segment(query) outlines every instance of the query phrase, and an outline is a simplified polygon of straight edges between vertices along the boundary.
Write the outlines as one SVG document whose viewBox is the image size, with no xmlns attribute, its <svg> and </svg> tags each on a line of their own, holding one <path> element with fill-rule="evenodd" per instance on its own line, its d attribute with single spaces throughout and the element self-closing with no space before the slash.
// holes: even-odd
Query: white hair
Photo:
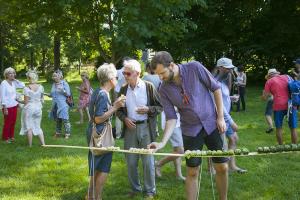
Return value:
<svg viewBox="0 0 300 200">
<path fill-rule="evenodd" d="M 31 83 L 36 83 L 38 80 L 38 75 L 36 71 L 34 70 L 29 70 L 26 74 L 26 75 L 29 79 Z"/>
<path fill-rule="evenodd" d="M 114 64 L 108 64 L 106 63 L 102 65 L 97 69 L 97 76 L 99 81 L 101 85 L 103 85 L 107 82 L 115 77 L 117 77 L 117 71 Z"/>
<path fill-rule="evenodd" d="M 3 73 L 5 79 L 6 77 L 7 79 L 7 74 L 10 73 L 17 73 L 14 71 L 16 70 L 11 67 L 8 68 L 6 68 Z"/>
<path fill-rule="evenodd" d="M 131 59 L 129 60 L 125 60 L 123 64 L 123 66 L 131 70 L 131 71 L 135 71 L 141 73 L 141 65 L 137 60 Z"/>
<path fill-rule="evenodd" d="M 89 74 L 87 72 L 83 72 L 82 71 L 81 76 L 85 76 L 88 80 L 89 78 Z"/>
<path fill-rule="evenodd" d="M 63 74 L 61 70 L 56 70 L 53 72 L 53 76 L 55 74 L 56 75 L 61 79 L 63 79 Z"/>
</svg>

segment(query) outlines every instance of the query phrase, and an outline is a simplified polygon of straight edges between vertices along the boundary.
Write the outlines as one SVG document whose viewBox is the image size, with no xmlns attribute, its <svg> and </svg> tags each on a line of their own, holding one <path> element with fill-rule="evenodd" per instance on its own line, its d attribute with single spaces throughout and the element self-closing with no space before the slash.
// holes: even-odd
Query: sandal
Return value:
<svg viewBox="0 0 300 200">
<path fill-rule="evenodd" d="M 235 172 L 240 174 L 244 174 L 248 172 L 247 171 L 246 169 L 238 168 L 239 169 L 231 170 L 228 172 L 233 173 Z"/>
<path fill-rule="evenodd" d="M 241 168 L 235 171 L 240 174 L 244 174 L 248 172 L 247 171 L 246 169 L 241 169 Z"/>
<path fill-rule="evenodd" d="M 55 133 L 54 136 L 54 138 L 58 138 L 62 135 L 59 133 Z"/>
<path fill-rule="evenodd" d="M 273 132 L 274 129 L 272 128 L 268 128 L 265 132 L 269 134 L 272 132 Z"/>
<path fill-rule="evenodd" d="M 11 142 L 11 140 L 7 139 L 9 140 L 5 140 L 5 143 L 10 144 Z"/>
</svg>

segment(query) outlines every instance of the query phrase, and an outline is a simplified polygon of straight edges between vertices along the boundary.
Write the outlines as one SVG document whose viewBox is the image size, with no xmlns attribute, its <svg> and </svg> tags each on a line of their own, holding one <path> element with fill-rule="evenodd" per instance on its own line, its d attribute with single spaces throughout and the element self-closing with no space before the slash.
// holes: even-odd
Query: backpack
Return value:
<svg viewBox="0 0 300 200">
<path fill-rule="evenodd" d="M 290 94 L 290 98 L 293 106 L 300 106 L 300 81 L 294 80 L 289 76 L 288 77 L 288 89 Z"/>
</svg>

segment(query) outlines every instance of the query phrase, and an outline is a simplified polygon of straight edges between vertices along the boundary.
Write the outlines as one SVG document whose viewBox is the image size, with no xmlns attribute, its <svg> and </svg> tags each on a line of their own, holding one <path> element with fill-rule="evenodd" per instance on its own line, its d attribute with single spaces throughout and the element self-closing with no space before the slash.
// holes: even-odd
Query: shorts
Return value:
<svg viewBox="0 0 300 200">
<path fill-rule="evenodd" d="M 287 113 L 287 110 L 280 110 L 278 111 L 274 111 L 274 117 L 275 127 L 278 128 L 282 128 L 283 120 L 285 115 L 286 117 Z M 297 128 L 298 117 L 297 114 L 297 108 L 293 107 L 291 110 L 291 114 L 290 112 L 289 117 L 288 123 L 290 128 Z"/>
<path fill-rule="evenodd" d="M 112 152 L 106 153 L 102 155 L 96 156 L 93 156 L 91 152 L 89 151 L 88 157 L 89 171 L 89 175 L 92 176 L 94 175 L 94 171 L 103 172 L 105 173 L 109 173 L 111 168 L 112 158 L 113 153 Z M 92 158 L 94 157 L 94 159 Z M 93 169 L 94 167 L 94 170 Z"/>
<path fill-rule="evenodd" d="M 226 132 L 225 133 L 227 137 L 229 137 L 234 134 L 234 130 L 232 128 L 230 124 L 226 124 L 227 128 Z"/>
<path fill-rule="evenodd" d="M 184 150 L 202 150 L 203 148 L 203 144 L 205 144 L 209 150 L 223 150 L 223 140 L 218 130 L 219 129 L 215 129 L 209 136 L 203 128 L 198 134 L 198 135 L 194 137 L 188 136 L 183 135 Z M 186 165 L 189 167 L 197 167 L 201 164 L 202 160 L 200 157 L 191 157 L 193 158 L 186 159 Z M 224 163 L 228 161 L 228 157 L 212 157 L 212 161 L 215 163 Z"/>
<path fill-rule="evenodd" d="M 273 100 L 268 100 L 267 102 L 265 111 L 265 115 L 272 116 L 273 110 L 272 105 L 273 107 Z"/>
<path fill-rule="evenodd" d="M 170 138 L 170 142 L 173 148 L 176 147 L 183 147 L 183 145 L 182 132 L 180 127 L 176 127 L 173 132 Z"/>
</svg>

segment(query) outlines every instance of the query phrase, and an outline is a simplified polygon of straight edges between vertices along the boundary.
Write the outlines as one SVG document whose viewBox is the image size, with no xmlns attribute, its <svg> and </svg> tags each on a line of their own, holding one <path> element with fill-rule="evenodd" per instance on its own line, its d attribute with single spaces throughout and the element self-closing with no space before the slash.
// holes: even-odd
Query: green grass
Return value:
<svg viewBox="0 0 300 200">
<path fill-rule="evenodd" d="M 37 138 L 35 136 L 32 148 L 28 148 L 26 137 L 19 136 L 20 125 L 19 120 L 16 126 L 16 144 L 10 144 L 0 143 L 0 200 L 38 200 L 45 199 L 56 200 L 61 199 L 70 200 L 83 199 L 86 193 L 88 185 L 87 150 L 52 148 L 43 148 L 39 146 Z M 230 174 L 229 199 L 244 200 L 250 199 L 265 200 L 273 199 L 280 200 L 295 200 L 300 199 L 300 177 L 299 173 L 300 163 L 299 154 L 285 154 L 254 157 L 242 157 L 237 160 L 239 166 L 247 169 L 248 173 L 243 175 L 235 174 Z M 276 144 L 275 135 L 265 134 L 264 108 L 265 104 L 260 99 L 261 88 L 251 88 L 247 89 L 247 112 L 232 113 L 240 128 L 239 133 L 240 140 L 239 146 L 248 148 L 253 151 L 258 146 Z M 47 98 L 43 110 L 42 127 L 44 131 L 46 144 L 58 144 L 87 146 L 85 133 L 86 125 L 78 125 L 73 122 L 80 120 L 77 111 L 71 111 L 72 137 L 68 140 L 53 138 L 55 123 L 48 118 L 48 112 L 52 102 Z M 117 200 L 127 199 L 126 195 L 130 190 L 127 178 L 127 172 L 123 154 L 114 153 L 112 167 L 104 192 L 104 200 Z M 165 200 L 170 199 L 184 199 L 184 183 L 176 180 L 173 165 L 169 164 L 163 168 L 163 178 L 156 179 L 157 189 L 157 195 L 155 199 Z M 204 160 L 201 186 L 200 199 L 212 199 L 210 176 L 207 172 L 207 161 Z M 79 95 L 74 87 L 80 83 L 71 83 L 75 100 Z M 289 132 L 285 128 L 284 139 L 286 143 L 290 142 Z M 50 92 L 50 83 L 44 83 L 45 91 Z M 117 146 L 123 147 L 123 140 L 117 140 Z M 172 148 L 168 147 L 162 151 L 170 152 Z M 183 161 L 183 173 L 185 174 L 185 165 Z M 2 116 L 1 114 L 0 124 L 2 128 Z M 134 199 L 143 199 L 142 195 Z"/>
</svg>

